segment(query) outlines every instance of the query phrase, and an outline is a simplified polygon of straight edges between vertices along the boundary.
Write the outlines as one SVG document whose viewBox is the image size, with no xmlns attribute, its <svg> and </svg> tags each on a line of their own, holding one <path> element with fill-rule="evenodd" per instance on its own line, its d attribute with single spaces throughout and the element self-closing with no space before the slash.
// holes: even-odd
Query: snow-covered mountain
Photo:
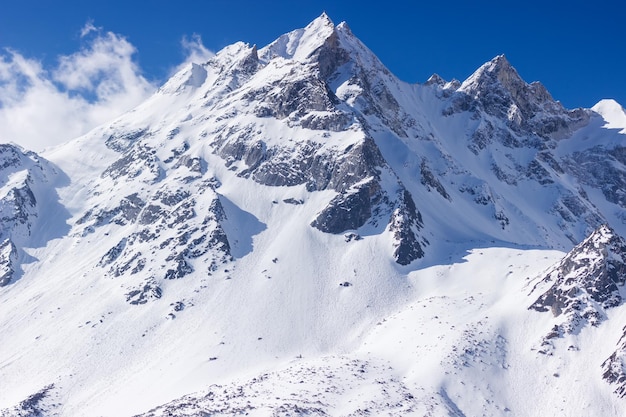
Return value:
<svg viewBox="0 0 626 417">
<path fill-rule="evenodd" d="M 37 155 L 10 144 L 0 144 L 0 179 L 2 186 L 0 193 L 0 286 L 5 286 L 18 280 L 22 274 L 21 263 L 28 262 L 28 256 L 21 248 L 26 247 L 38 247 L 57 235 L 62 235 L 68 228 L 65 222 L 67 216 L 57 201 L 58 197 L 54 184 L 61 184 L 65 179 L 52 164 Z M 49 215 L 53 220 L 46 219 Z"/>
<path fill-rule="evenodd" d="M 591 109 L 565 110 L 540 83 L 526 83 L 503 55 L 492 59 L 462 83 L 434 75 L 424 84 L 407 84 L 397 79 L 344 23 L 335 26 L 325 13 L 305 27 L 286 34 L 261 49 L 241 42 L 226 47 L 207 62 L 192 63 L 175 75 L 142 105 L 108 124 L 40 156 L 11 145 L 0 146 L 0 335 L 0 416 L 147 415 L 433 415 L 624 415 L 625 371 L 626 192 L 626 114 L 618 103 L 606 99 Z"/>
</svg>

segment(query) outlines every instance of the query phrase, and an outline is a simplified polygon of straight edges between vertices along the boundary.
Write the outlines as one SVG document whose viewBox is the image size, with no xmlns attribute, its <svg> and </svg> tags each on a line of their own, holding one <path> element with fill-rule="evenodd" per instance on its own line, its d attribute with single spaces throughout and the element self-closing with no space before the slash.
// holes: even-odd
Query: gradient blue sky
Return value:
<svg viewBox="0 0 626 417">
<path fill-rule="evenodd" d="M 424 82 L 434 71 L 446 79 L 456 78 L 463 80 L 482 64 L 503 52 L 526 81 L 542 81 L 555 98 L 568 107 L 590 107 L 603 98 L 613 98 L 626 106 L 626 38 L 623 24 L 626 8 L 623 1 L 535 1 L 513 2 L 491 1 L 334 1 L 288 2 L 155 0 L 151 1 L 115 0 L 100 1 L 80 0 L 46 1 L 21 0 L 3 3 L 0 7 L 0 47 L 10 47 L 26 57 L 41 60 L 45 66 L 54 64 L 60 54 L 70 54 L 81 47 L 80 31 L 90 19 L 96 27 L 122 35 L 138 49 L 135 59 L 148 80 L 159 84 L 184 58 L 180 43 L 183 37 L 198 33 L 208 49 L 215 51 L 238 40 L 263 46 L 287 31 L 304 26 L 324 11 L 337 23 L 346 20 L 353 31 L 399 78 L 409 82 Z"/>
</svg>

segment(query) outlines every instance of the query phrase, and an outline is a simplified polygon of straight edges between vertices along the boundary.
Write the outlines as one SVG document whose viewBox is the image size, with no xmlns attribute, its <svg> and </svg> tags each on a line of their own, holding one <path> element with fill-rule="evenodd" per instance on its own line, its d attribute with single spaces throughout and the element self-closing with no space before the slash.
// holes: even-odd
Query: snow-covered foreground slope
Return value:
<svg viewBox="0 0 626 417">
<path fill-rule="evenodd" d="M 371 298 L 365 307 L 354 301 L 367 299 L 372 283 L 354 277 L 347 288 L 337 283 L 316 301 L 338 331 L 346 333 L 329 338 L 330 331 L 319 332 L 311 322 L 327 321 L 314 307 L 301 303 L 297 320 L 265 314 L 259 306 L 243 305 L 233 293 L 246 290 L 228 291 L 220 284 L 253 286 L 266 309 L 287 311 L 290 305 L 284 300 L 278 301 L 260 288 L 267 278 L 258 275 L 254 283 L 236 275 L 218 284 L 221 295 L 232 301 L 194 299 L 194 304 L 169 319 L 167 309 L 155 320 L 137 320 L 135 311 L 120 312 L 110 305 L 108 317 L 91 304 L 98 295 L 47 293 L 36 305 L 47 312 L 33 310 L 40 335 L 21 331 L 21 337 L 6 339 L 20 346 L 32 366 L 21 371 L 34 376 L 27 388 L 21 375 L 15 381 L 5 378 L 7 396 L 15 384 L 22 386 L 14 395 L 14 403 L 52 383 L 51 402 L 61 402 L 61 407 L 45 406 L 55 415 L 133 415 L 191 391 L 196 393 L 145 415 L 233 415 L 242 410 L 256 416 L 282 412 L 306 415 L 356 415 L 360 413 L 402 415 L 537 415 L 582 410 L 590 415 L 622 415 L 625 411 L 602 376 L 601 363 L 611 354 L 626 318 L 626 309 L 619 306 L 601 328 L 585 328 L 572 339 L 560 341 L 555 354 L 543 355 L 536 349 L 545 333 L 551 329 L 551 318 L 528 308 L 534 298 L 529 294 L 535 278 L 564 255 L 557 251 L 487 248 L 474 250 L 450 265 L 435 266 L 394 278 L 402 294 L 399 303 L 387 303 L 388 311 Z M 40 348 L 60 336 L 55 320 L 65 323 L 67 345 L 51 350 Z M 62 312 L 69 306 L 49 301 L 47 297 L 81 305 L 68 316 Z M 73 343 L 82 346 L 80 354 L 66 355 Z M 350 317 L 350 309 L 368 315 L 367 319 Z M 294 290 L 292 297 L 304 301 L 309 295 Z M 318 345 L 325 341 L 332 349 Z M 46 358 L 55 359 L 45 367 Z M 233 308 L 241 310 L 238 318 Z M 63 397 L 68 389 L 73 395 Z"/>
<path fill-rule="evenodd" d="M 433 76 L 426 84 L 410 85 L 397 80 L 343 23 L 336 26 L 324 14 L 305 28 L 285 34 L 263 49 L 237 42 L 207 62 L 188 65 L 134 111 L 40 157 L 7 145 L 0 154 L 14 162 L 0 166 L 0 205 L 4 218 L 0 251 L 0 415 L 100 416 L 151 415 L 434 415 L 623 415 L 626 310 L 623 306 L 626 162 L 619 104 L 604 101 L 592 109 L 565 110 L 539 83 L 526 84 L 503 55 L 495 58 L 462 83 Z"/>
<path fill-rule="evenodd" d="M 562 257 L 561 252 L 499 248 L 475 249 L 460 262 L 413 272 L 407 278 L 406 303 L 401 309 L 384 318 L 362 336 L 356 349 L 322 357 L 299 355 L 271 370 L 241 378 L 227 384 L 214 384 L 200 393 L 191 395 L 145 414 L 149 416 L 181 415 L 233 415 L 239 412 L 251 415 L 324 415 L 341 416 L 364 415 L 424 416 L 473 415 L 515 415 L 524 416 L 573 414 L 598 415 L 622 415 L 625 411 L 622 403 L 616 400 L 609 386 L 603 383 L 601 364 L 617 341 L 609 336 L 604 344 L 597 344 L 598 333 L 587 328 L 569 342 L 576 349 L 566 349 L 565 340 L 559 353 L 547 356 L 539 353 L 535 347 L 543 332 L 550 328 L 550 322 L 536 312 L 528 310 L 528 294 L 534 280 L 528 279 Z M 624 323 L 626 309 L 620 308 L 612 318 L 617 323 Z M 620 324 L 602 329 L 603 336 L 619 332 Z"/>
</svg>

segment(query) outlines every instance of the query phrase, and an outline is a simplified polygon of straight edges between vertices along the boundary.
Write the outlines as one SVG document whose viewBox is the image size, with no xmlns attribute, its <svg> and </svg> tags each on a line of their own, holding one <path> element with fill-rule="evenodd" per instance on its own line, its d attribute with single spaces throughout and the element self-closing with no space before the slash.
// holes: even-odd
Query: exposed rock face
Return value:
<svg viewBox="0 0 626 417">
<path fill-rule="evenodd" d="M 141 285 L 137 288 L 133 289 L 126 294 L 126 300 L 129 304 L 133 305 L 137 305 L 146 304 L 148 301 L 160 299 L 162 295 L 162 289 L 156 284 L 156 280 L 153 278 L 149 278 Z"/>
<path fill-rule="evenodd" d="M 90 235 L 114 233 L 123 237 L 110 247 L 104 249 L 97 264 L 109 278 L 123 278 L 126 301 L 133 305 L 140 305 L 160 299 L 163 293 L 163 281 L 183 278 L 200 268 L 206 275 L 232 259 L 228 238 L 222 227 L 222 222 L 227 220 L 216 189 L 220 184 L 216 179 L 206 174 L 206 164 L 201 156 L 190 152 L 188 143 L 177 133 L 169 132 L 164 141 L 170 149 L 168 158 L 162 159 L 156 149 L 152 148 L 154 135 L 147 135 L 143 129 L 129 135 L 119 133 L 109 136 L 115 140 L 105 142 L 109 146 L 115 144 L 114 150 L 123 153 L 121 157 L 102 172 L 91 193 L 92 206 L 75 221 L 74 236 L 87 239 Z M 125 190 L 126 196 L 108 192 L 109 188 Z M 195 266 L 197 258 L 202 258 L 202 262 Z"/>
<path fill-rule="evenodd" d="M 423 226 L 421 215 L 417 210 L 411 195 L 408 191 L 403 190 L 400 199 L 399 197 L 400 204 L 393 212 L 389 226 L 395 240 L 393 256 L 397 263 L 401 265 L 408 265 L 413 261 L 424 256 L 422 245 L 429 243 L 422 240 L 421 245 L 419 239 L 419 231 Z"/>
<path fill-rule="evenodd" d="M 0 236 L 5 238 L 13 235 L 28 236 L 31 232 L 31 227 L 37 216 L 36 199 L 31 187 L 36 179 L 35 175 L 41 178 L 42 167 L 39 162 L 39 158 L 33 153 L 25 152 L 14 146 L 0 143 L 0 176 L 5 186 L 3 193 L 0 197 Z"/>
<path fill-rule="evenodd" d="M 0 244 L 0 287 L 7 285 L 11 282 L 14 276 L 16 267 L 17 257 L 17 250 L 11 239 L 7 239 Z"/>
<path fill-rule="evenodd" d="M 372 214 L 372 206 L 376 204 L 380 199 L 380 189 L 375 181 L 371 181 L 367 183 L 357 186 L 350 190 L 345 191 L 333 198 L 325 209 L 316 218 L 311 225 L 324 232 L 338 234 L 348 230 L 355 230 L 364 225 Z"/>
<path fill-rule="evenodd" d="M 127 179 L 136 179 L 151 183 L 157 182 L 163 174 L 154 150 L 140 142 L 139 145 L 133 146 L 126 151 L 121 158 L 116 161 L 102 173 L 102 177 L 110 177 L 115 180 L 124 177 Z"/>
<path fill-rule="evenodd" d="M 96 228 L 111 223 L 128 229 L 128 234 L 114 246 L 108 249 L 103 255 L 98 264 L 112 277 L 129 276 L 145 277 L 147 281 L 138 284 L 127 293 L 127 300 L 132 304 L 143 304 L 148 301 L 160 298 L 161 291 L 158 281 L 182 278 L 194 271 L 192 260 L 201 257 L 211 260 L 208 271 L 216 265 L 226 262 L 231 258 L 228 239 L 220 223 L 225 217 L 219 198 L 211 186 L 202 186 L 198 183 L 186 184 L 179 184 L 179 189 L 173 190 L 168 183 L 151 196 L 150 203 L 145 203 L 136 194 L 123 198 L 118 206 L 112 210 L 98 210 L 96 216 L 89 213 L 78 222 L 80 226 L 86 225 L 84 230 L 92 234 Z M 200 217 L 197 211 L 201 207 L 204 212 Z"/>
<path fill-rule="evenodd" d="M 0 417 L 40 417 L 57 416 L 60 405 L 58 402 L 58 395 L 56 394 L 54 384 L 50 384 L 37 392 L 29 396 L 15 406 L 8 409 L 0 409 Z"/>
<path fill-rule="evenodd" d="M 568 170 L 576 175 L 585 184 L 600 189 L 608 201 L 626 209 L 626 147 L 617 146 L 611 149 L 608 149 L 602 146 L 597 146 L 582 152 L 574 152 L 566 162 Z"/>
<path fill-rule="evenodd" d="M 439 181 L 429 168 L 425 160 L 422 160 L 420 167 L 421 178 L 422 176 L 421 182 L 429 191 L 433 189 L 439 193 L 443 197 L 448 200 L 452 200 L 445 188 Z"/>
<path fill-rule="evenodd" d="M 559 264 L 554 266 L 535 288 L 543 283 L 553 283 L 529 308 L 542 312 L 551 311 L 558 322 L 546 339 L 577 333 L 587 324 L 598 326 L 606 317 L 605 309 L 621 305 L 623 300 L 619 290 L 626 282 L 626 241 L 606 225 L 603 225 L 568 253 Z"/>
<path fill-rule="evenodd" d="M 111 134 L 105 141 L 106 146 L 115 151 L 119 152 L 123 152 L 128 149 L 139 139 L 143 137 L 148 134 L 148 129 L 134 129 L 136 130 L 124 131 L 116 131 Z"/>
<path fill-rule="evenodd" d="M 616 349 L 602 364 L 603 375 L 603 379 L 615 387 L 614 392 L 621 398 L 626 397 L 626 327 L 623 329 L 624 333 L 618 342 Z"/>
</svg>

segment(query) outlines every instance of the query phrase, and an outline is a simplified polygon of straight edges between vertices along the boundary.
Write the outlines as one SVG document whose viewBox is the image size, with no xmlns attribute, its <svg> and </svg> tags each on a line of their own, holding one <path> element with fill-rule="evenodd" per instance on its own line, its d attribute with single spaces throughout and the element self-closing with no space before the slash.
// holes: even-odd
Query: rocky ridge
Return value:
<svg viewBox="0 0 626 417">
<path fill-rule="evenodd" d="M 559 264 L 553 267 L 540 282 L 536 284 L 535 289 L 546 282 L 552 284 L 529 308 L 542 312 L 550 311 L 554 317 L 561 317 L 561 323 L 555 326 L 555 336 L 579 332 L 581 327 L 586 325 L 597 326 L 606 318 L 605 310 L 622 304 L 623 300 L 621 289 L 626 281 L 626 242 L 607 225 L 603 225 L 568 253 Z"/>
<path fill-rule="evenodd" d="M 49 201 L 50 197 L 58 198 L 52 186 L 53 179 L 58 176 L 56 169 L 50 163 L 33 152 L 24 150 L 18 146 L 9 144 L 0 144 L 0 221 L 0 287 L 10 284 L 21 276 L 21 262 L 24 257 L 22 248 L 39 244 L 41 236 L 33 236 L 46 209 L 52 210 L 54 202 Z M 42 207 L 41 200 L 50 207 Z"/>
</svg>

